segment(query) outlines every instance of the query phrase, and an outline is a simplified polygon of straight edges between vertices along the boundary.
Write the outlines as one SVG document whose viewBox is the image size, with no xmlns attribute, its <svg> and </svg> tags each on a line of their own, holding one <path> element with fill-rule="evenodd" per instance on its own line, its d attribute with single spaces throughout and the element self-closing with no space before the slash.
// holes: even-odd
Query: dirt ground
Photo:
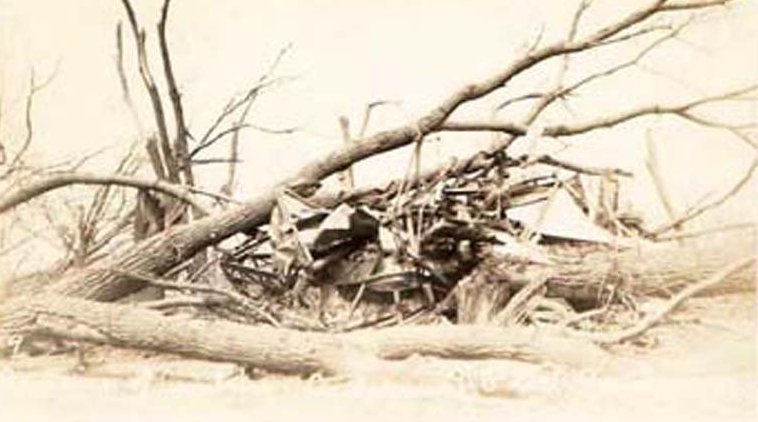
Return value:
<svg viewBox="0 0 758 422">
<path fill-rule="evenodd" d="M 19 356 L 0 363 L 0 421 L 56 421 L 207 420 L 212 417 L 221 420 L 341 420 L 452 419 L 579 420 L 758 421 L 756 357 L 756 306 L 754 293 L 742 293 L 692 299 L 665 324 L 652 330 L 640 343 L 614 348 L 612 360 L 591 371 L 505 361 L 455 361 L 418 357 L 395 363 L 398 370 L 390 373 L 372 373 L 361 379 L 346 380 L 266 376 L 252 381 L 233 365 L 192 361 L 141 352 L 96 349 L 86 352 L 87 370 L 77 372 L 78 359 L 72 354 L 32 358 Z"/>
</svg>

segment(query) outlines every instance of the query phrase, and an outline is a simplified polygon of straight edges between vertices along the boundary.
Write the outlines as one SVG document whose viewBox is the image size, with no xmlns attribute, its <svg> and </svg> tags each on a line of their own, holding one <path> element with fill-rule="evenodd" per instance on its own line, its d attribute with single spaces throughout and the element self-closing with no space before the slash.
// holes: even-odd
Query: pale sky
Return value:
<svg viewBox="0 0 758 422">
<path fill-rule="evenodd" d="M 544 44 L 565 34 L 575 3 L 564 0 L 521 1 L 382 0 L 264 1 L 236 0 L 174 0 L 168 25 L 175 68 L 192 132 L 201 134 L 229 97 L 255 82 L 284 45 L 293 44 L 276 74 L 295 78 L 261 97 L 250 122 L 272 128 L 299 126 L 301 130 L 288 136 L 275 136 L 252 130 L 243 133 L 239 196 L 245 198 L 341 142 L 337 118 L 346 114 L 357 127 L 366 104 L 378 100 L 398 101 L 399 105 L 386 107 L 375 114 L 368 132 L 389 128 L 422 114 L 459 85 L 483 78 L 502 68 L 534 41 L 542 27 Z M 88 165 L 90 170 L 108 172 L 124 147 L 140 135 L 122 99 L 115 64 L 115 24 L 125 17 L 119 0 L 0 0 L 0 90 L 5 116 L 0 136 L 19 138 L 19 113 L 31 68 L 40 80 L 56 72 L 51 84 L 39 94 L 34 111 L 35 133 L 34 159 L 49 162 L 109 148 L 113 149 Z M 706 93 L 712 94 L 758 81 L 758 0 L 745 0 L 697 24 L 682 36 L 687 42 L 672 42 L 645 60 L 645 67 L 592 87 L 572 107 L 573 115 L 563 112 L 548 114 L 544 124 L 581 120 L 651 101 L 669 103 Z M 640 174 L 631 187 L 642 211 L 654 222 L 663 218 L 642 167 L 644 133 L 650 128 L 664 162 L 665 181 L 680 212 L 705 194 L 726 187 L 753 159 L 748 148 L 720 131 L 702 131 L 685 122 L 665 119 L 647 119 L 613 130 L 592 132 L 565 153 L 565 157 L 589 164 L 622 166 Z M 554 79 L 550 66 L 543 66 L 485 101 L 483 107 L 462 110 L 458 116 L 488 117 L 488 107 L 509 95 L 531 91 Z M 447 136 L 427 148 L 423 160 L 431 165 L 437 157 L 465 153 L 489 142 L 489 134 Z M 401 175 L 409 158 L 408 150 L 359 167 L 358 180 L 363 183 Z M 125 32 L 126 67 L 145 130 L 154 130 L 148 102 L 138 78 L 130 32 Z M 597 0 L 584 25 L 585 32 L 645 1 Z M 134 0 L 141 23 L 148 28 L 152 59 L 157 57 L 155 29 L 161 0 Z M 611 49 L 597 57 L 578 56 L 568 78 L 635 52 L 623 49 Z M 720 117 L 757 122 L 758 108 L 754 105 L 726 107 Z M 223 180 L 223 167 L 203 170 L 200 183 L 216 190 Z M 752 201 L 747 193 L 739 204 L 729 208 L 731 217 L 750 218 Z M 222 157 L 227 148 L 225 143 L 205 157 Z M 153 73 L 162 75 L 158 63 L 153 63 Z"/>
</svg>

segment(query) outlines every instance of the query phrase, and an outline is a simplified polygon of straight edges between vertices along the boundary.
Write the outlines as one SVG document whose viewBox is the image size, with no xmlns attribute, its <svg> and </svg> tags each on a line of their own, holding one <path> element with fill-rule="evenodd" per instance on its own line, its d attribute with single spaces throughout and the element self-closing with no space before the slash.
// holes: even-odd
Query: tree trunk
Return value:
<svg viewBox="0 0 758 422">
<path fill-rule="evenodd" d="M 464 359 L 507 358 L 538 362 L 547 360 L 574 366 L 585 366 L 599 363 L 607 356 L 600 348 L 583 339 L 564 337 L 552 332 L 523 328 L 505 329 L 493 327 L 455 326 L 411 326 L 336 334 L 305 332 L 261 326 L 252 326 L 223 321 L 190 320 L 131 305 L 109 304 L 53 295 L 37 295 L 10 301 L 0 307 L 0 322 L 4 335 L 20 334 L 29 337 L 51 337 L 172 353 L 194 358 L 233 362 L 278 372 L 307 374 L 317 372 L 346 375 L 360 370 L 364 363 L 385 359 L 401 359 L 417 354 Z"/>
<path fill-rule="evenodd" d="M 127 272 L 147 274 L 162 274 L 175 266 L 192 257 L 202 249 L 246 228 L 264 223 L 267 219 L 274 200 L 273 191 L 261 195 L 259 199 L 236 209 L 211 217 L 207 217 L 187 225 L 172 227 L 162 233 L 146 239 L 135 246 L 100 261 L 94 266 L 70 272 L 54 282 L 47 288 L 48 292 L 100 301 L 113 301 L 139 290 L 146 284 L 107 270 L 117 269 Z"/>
</svg>

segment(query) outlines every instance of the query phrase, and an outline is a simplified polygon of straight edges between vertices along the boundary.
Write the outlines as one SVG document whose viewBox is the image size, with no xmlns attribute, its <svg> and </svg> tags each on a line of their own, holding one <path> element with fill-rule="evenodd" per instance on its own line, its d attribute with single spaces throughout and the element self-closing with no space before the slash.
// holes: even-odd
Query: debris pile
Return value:
<svg viewBox="0 0 758 422">
<path fill-rule="evenodd" d="M 602 200 L 593 201 L 582 184 L 586 177 L 615 181 L 613 172 L 589 176 L 573 172 L 567 177 L 560 177 L 553 167 L 541 166 L 550 172 L 536 171 L 522 160 L 506 170 L 497 166 L 459 175 L 442 174 L 427 183 L 414 185 L 403 180 L 382 189 L 351 196 L 325 207 L 290 190 L 280 193 L 268 224 L 222 255 L 219 267 L 237 291 L 266 305 L 269 310 L 283 319 L 296 314 L 298 320 L 319 321 L 306 326 L 339 331 L 364 327 L 446 320 L 450 322 L 505 325 L 523 322 L 565 321 L 584 311 L 627 302 L 623 279 L 609 262 L 599 262 L 588 271 L 583 252 L 620 246 L 617 234 L 631 234 L 634 228 L 624 224 Z"/>
</svg>

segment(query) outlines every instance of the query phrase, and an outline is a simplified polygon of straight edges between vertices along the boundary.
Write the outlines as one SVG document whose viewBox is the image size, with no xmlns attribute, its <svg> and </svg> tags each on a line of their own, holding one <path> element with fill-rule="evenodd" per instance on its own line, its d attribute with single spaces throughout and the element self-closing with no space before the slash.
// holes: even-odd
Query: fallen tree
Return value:
<svg viewBox="0 0 758 422">
<path fill-rule="evenodd" d="M 541 164 L 585 174 L 628 176 L 625 171 L 575 165 L 547 156 L 525 156 L 508 162 L 504 157 L 517 138 L 534 136 L 567 137 L 612 127 L 646 116 L 674 116 L 698 125 L 721 128 L 743 141 L 755 155 L 755 144 L 737 126 L 715 122 L 700 115 L 698 109 L 724 102 L 749 98 L 757 91 L 755 85 L 672 105 L 649 105 L 581 122 L 550 125 L 533 134 L 535 120 L 553 104 L 597 79 L 628 68 L 661 43 L 678 35 L 690 21 L 674 27 L 660 24 L 653 18 L 665 14 L 708 10 L 731 2 L 703 0 L 683 3 L 657 0 L 595 31 L 580 35 L 577 29 L 588 4 L 583 2 L 576 12 L 567 39 L 542 47 L 535 47 L 487 79 L 464 86 L 412 123 L 349 143 L 308 164 L 270 190 L 260 193 L 243 205 L 214 214 L 196 201 L 189 172 L 184 176 L 188 190 L 182 190 L 177 168 L 170 169 L 171 177 L 153 184 L 127 178 L 76 175 L 40 181 L 33 189 L 17 191 L 0 202 L 0 213 L 48 190 L 77 183 L 112 183 L 152 190 L 179 198 L 212 215 L 170 227 L 90 266 L 66 272 L 34 294 L 10 298 L 0 305 L 0 320 L 5 335 L 43 336 L 163 351 L 207 359 L 230 361 L 277 371 L 343 373 L 354 370 L 345 366 L 367 358 L 394 359 L 418 353 L 460 358 L 525 357 L 529 359 L 571 360 L 576 355 L 570 351 L 583 350 L 582 355 L 594 358 L 603 354 L 597 349 L 572 337 L 545 335 L 545 344 L 535 340 L 533 330 L 468 327 L 409 327 L 334 335 L 242 325 L 226 321 L 183 320 L 133 306 L 98 303 L 116 301 L 149 285 L 149 280 L 129 274 L 160 276 L 180 266 L 210 246 L 239 233 L 250 233 L 268 221 L 279 198 L 290 191 L 301 197 L 312 197 L 326 178 L 348 169 L 355 163 L 413 143 L 419 148 L 427 135 L 445 131 L 494 132 L 505 134 L 491 149 L 422 175 L 418 170 L 383 192 L 382 201 L 401 197 L 404 191 L 424 185 L 430 179 L 465 175 L 493 169 Z M 536 101 L 525 119 L 517 122 L 487 121 L 455 121 L 450 117 L 458 108 L 500 90 L 516 77 L 552 59 L 564 61 L 563 73 L 573 55 L 628 42 L 661 33 L 632 60 L 586 77 L 571 85 L 560 82 L 549 90 L 529 98 Z M 181 159 L 187 160 L 185 127 L 179 117 L 177 131 Z M 165 39 L 166 1 L 161 18 L 162 52 L 168 51 Z M 168 139 L 164 120 L 159 119 L 161 144 L 166 147 Z M 171 82 L 171 100 L 181 116 L 178 92 Z M 745 186 L 756 165 L 754 160 L 747 175 L 735 189 Z M 139 45 L 141 40 L 131 10 L 129 16 Z M 350 192 L 336 200 L 359 197 L 367 192 Z"/>
<path fill-rule="evenodd" d="M 371 359 L 400 359 L 419 354 L 461 359 L 481 359 L 506 358 L 537 362 L 550 361 L 579 366 L 600 363 L 606 353 L 586 341 L 540 330 L 517 328 L 506 331 L 495 327 L 453 326 L 415 326 L 340 334 L 312 333 L 261 326 L 252 326 L 223 321 L 207 321 L 165 316 L 160 312 L 127 305 L 106 304 L 65 297 L 40 295 L 31 300 L 8 307 L 1 323 L 6 331 L 25 335 L 26 341 L 39 337 L 50 337 L 172 353 L 209 360 L 233 362 L 277 372 L 305 374 L 319 372 L 332 375 L 350 375 Z"/>
<path fill-rule="evenodd" d="M 632 327 L 615 332 L 583 333 L 546 328 L 478 326 L 466 325 L 411 326 L 337 334 L 308 332 L 262 326 L 253 326 L 218 320 L 187 319 L 181 316 L 165 316 L 161 312 L 132 305 L 107 304 L 56 295 L 37 295 L 28 299 L 14 300 L 3 305 L 0 323 L 6 336 L 15 336 L 13 343 L 41 338 L 55 338 L 172 353 L 194 358 L 231 362 L 275 372 L 350 376 L 361 372 L 378 360 L 401 359 L 417 354 L 459 359 L 513 359 L 531 362 L 551 362 L 581 368 L 600 368 L 608 359 L 607 353 L 594 344 L 613 344 L 639 336 L 658 323 L 691 296 L 704 289 L 721 283 L 753 263 L 753 257 L 736 260 L 720 271 L 686 289 L 670 300 L 664 308 Z"/>
<path fill-rule="evenodd" d="M 461 105 L 483 97 L 503 87 L 515 77 L 547 60 L 607 47 L 654 32 L 664 32 L 662 39 L 667 39 L 682 29 L 649 25 L 653 17 L 663 14 L 692 10 L 706 10 L 729 3 L 729 0 L 680 3 L 658 0 L 645 7 L 633 11 L 617 21 L 576 39 L 572 38 L 534 49 L 511 63 L 498 73 L 480 82 L 469 84 L 453 93 L 430 112 L 410 124 L 394 129 L 381 132 L 362 140 L 348 144 L 306 165 L 295 174 L 279 183 L 276 188 L 262 192 L 242 206 L 181 226 L 173 227 L 142 242 L 134 247 L 111 257 L 100 265 L 160 275 L 193 256 L 203 249 L 237 233 L 251 230 L 267 221 L 276 198 L 283 190 L 290 189 L 307 195 L 318 187 L 322 179 L 341 171 L 362 160 L 416 142 L 421 142 L 424 136 L 443 130 L 505 131 L 514 136 L 525 135 L 528 125 L 503 123 L 485 124 L 446 123 L 450 115 Z M 544 133 L 550 136 L 571 135 L 614 126 L 639 117 L 671 113 L 680 117 L 693 119 L 692 110 L 698 106 L 737 99 L 756 90 L 754 86 L 716 96 L 700 98 L 675 106 L 654 105 L 628 111 L 615 116 L 604 116 L 586 123 L 560 125 L 545 128 Z M 48 287 L 50 292 L 102 301 L 111 301 L 139 290 L 143 284 L 119 275 L 84 269 L 65 275 Z M 542 95 L 544 108 L 559 95 L 566 95 L 565 86 Z M 582 12 L 578 12 L 573 25 L 573 34 Z M 506 147 L 513 142 L 512 137 L 500 146 Z"/>
</svg>

